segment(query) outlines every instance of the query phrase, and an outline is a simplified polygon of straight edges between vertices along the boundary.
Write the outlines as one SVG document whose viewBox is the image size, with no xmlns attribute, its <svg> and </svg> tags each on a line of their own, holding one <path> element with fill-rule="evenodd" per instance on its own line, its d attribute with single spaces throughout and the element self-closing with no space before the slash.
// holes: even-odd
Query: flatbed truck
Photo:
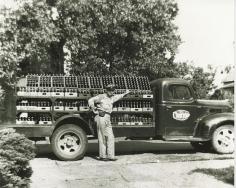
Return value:
<svg viewBox="0 0 236 188">
<path fill-rule="evenodd" d="M 8 126 L 13 128 L 18 132 L 23 134 L 30 139 L 38 140 L 48 137 L 54 153 L 60 160 L 75 160 L 82 159 L 86 152 L 88 145 L 88 138 L 97 138 L 97 131 L 93 113 L 88 106 L 88 99 L 91 97 L 103 92 L 106 85 L 111 83 L 117 85 L 116 94 L 121 93 L 128 89 L 132 92 L 114 104 L 111 119 L 114 135 L 116 137 L 124 137 L 132 139 L 154 139 L 168 141 L 183 141 L 190 142 L 196 150 L 214 151 L 222 154 L 234 152 L 234 116 L 230 104 L 225 100 L 221 101 L 213 100 L 201 100 L 197 98 L 193 89 L 188 81 L 175 78 L 165 78 L 159 79 L 149 82 L 146 77 L 122 76 L 90 76 L 86 75 L 72 76 L 56 75 L 58 76 L 44 75 L 28 75 L 27 77 L 20 79 L 17 85 L 16 116 L 16 124 Z M 0 124 L 0 128 L 7 127 Z"/>
</svg>

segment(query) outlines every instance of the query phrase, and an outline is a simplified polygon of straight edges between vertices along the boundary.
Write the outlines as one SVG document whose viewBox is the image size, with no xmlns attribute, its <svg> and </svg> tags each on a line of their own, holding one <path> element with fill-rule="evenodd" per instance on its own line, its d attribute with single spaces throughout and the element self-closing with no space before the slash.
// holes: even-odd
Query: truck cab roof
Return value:
<svg viewBox="0 0 236 188">
<path fill-rule="evenodd" d="M 189 81 L 183 79 L 175 78 L 159 78 L 161 79 L 154 80 L 150 82 L 151 87 L 164 85 L 168 85 L 169 83 L 174 84 L 189 84 Z"/>
</svg>

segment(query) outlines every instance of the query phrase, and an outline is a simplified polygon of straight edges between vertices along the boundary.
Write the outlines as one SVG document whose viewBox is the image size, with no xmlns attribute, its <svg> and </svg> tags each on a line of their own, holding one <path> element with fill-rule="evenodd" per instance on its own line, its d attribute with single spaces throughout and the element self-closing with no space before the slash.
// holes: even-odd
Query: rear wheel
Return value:
<svg viewBox="0 0 236 188">
<path fill-rule="evenodd" d="M 231 125 L 225 125 L 216 129 L 213 134 L 212 141 L 212 145 L 215 151 L 222 154 L 233 153 L 234 151 L 234 127 Z"/>
<path fill-rule="evenodd" d="M 85 153 L 87 149 L 88 142 L 86 134 L 83 129 L 75 125 L 71 124 L 65 124 L 67 125 L 63 125 L 54 131 L 51 141 L 52 149 L 54 153 L 59 159 L 68 161 L 69 160 L 77 160 L 83 158 Z"/>
<path fill-rule="evenodd" d="M 192 147 L 197 151 L 209 151 L 211 148 L 211 142 L 210 141 L 207 141 L 203 142 L 191 142 Z"/>
</svg>

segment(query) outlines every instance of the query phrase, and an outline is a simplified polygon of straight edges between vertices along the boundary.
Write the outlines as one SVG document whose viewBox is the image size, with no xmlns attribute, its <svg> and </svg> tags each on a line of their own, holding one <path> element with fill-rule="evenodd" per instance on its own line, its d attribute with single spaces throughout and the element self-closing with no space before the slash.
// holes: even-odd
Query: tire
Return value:
<svg viewBox="0 0 236 188">
<path fill-rule="evenodd" d="M 215 130 L 213 134 L 212 141 L 212 145 L 214 150 L 218 153 L 222 154 L 226 154 L 233 153 L 234 151 L 234 127 L 231 125 L 223 125 Z"/>
<path fill-rule="evenodd" d="M 54 154 L 61 160 L 67 161 L 71 161 L 81 159 L 83 158 L 86 151 L 87 150 L 88 142 L 86 134 L 83 129 L 75 125 L 71 124 L 61 125 L 58 129 L 57 128 L 54 132 L 52 136 L 51 143 L 52 149 Z"/>
<path fill-rule="evenodd" d="M 193 148 L 197 151 L 210 151 L 212 146 L 210 141 L 206 141 L 204 142 L 190 142 Z"/>
</svg>

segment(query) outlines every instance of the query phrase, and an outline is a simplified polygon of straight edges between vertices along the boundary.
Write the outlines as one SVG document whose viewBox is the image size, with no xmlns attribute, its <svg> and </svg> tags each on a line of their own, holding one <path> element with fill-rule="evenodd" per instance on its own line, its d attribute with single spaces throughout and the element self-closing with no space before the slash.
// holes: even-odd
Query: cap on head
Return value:
<svg viewBox="0 0 236 188">
<path fill-rule="evenodd" d="M 104 88 L 108 91 L 113 91 L 117 88 L 116 87 L 114 84 L 110 84 L 108 85 Z"/>
<path fill-rule="evenodd" d="M 96 101 L 95 99 L 94 104 L 97 108 L 98 106 L 99 105 L 101 104 L 101 101 L 97 100 Z"/>
</svg>

